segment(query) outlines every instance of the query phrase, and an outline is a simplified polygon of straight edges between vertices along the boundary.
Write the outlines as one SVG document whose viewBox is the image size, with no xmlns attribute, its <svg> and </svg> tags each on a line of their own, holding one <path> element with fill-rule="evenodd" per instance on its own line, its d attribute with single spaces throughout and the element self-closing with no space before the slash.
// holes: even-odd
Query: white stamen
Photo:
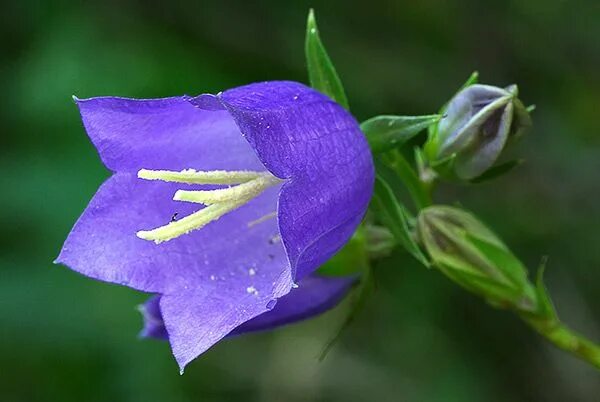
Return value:
<svg viewBox="0 0 600 402">
<path fill-rule="evenodd" d="M 265 175 L 265 172 L 245 171 L 224 171 L 220 170 L 210 171 L 197 171 L 193 169 L 186 169 L 181 171 L 157 170 L 140 169 L 137 174 L 138 178 L 149 180 L 159 180 L 169 182 L 196 184 L 235 184 L 244 183 Z"/>
<path fill-rule="evenodd" d="M 155 171 L 142 169 L 138 173 L 138 177 L 150 180 L 157 180 L 204 184 L 229 184 L 243 182 L 235 186 L 224 189 L 190 191 L 178 190 L 175 194 L 173 200 L 206 204 L 206 207 L 185 217 L 149 231 L 144 230 L 136 232 L 139 238 L 153 241 L 158 244 L 178 237 L 200 228 L 243 205 L 262 193 L 266 189 L 282 181 L 269 173 L 244 171 L 231 172 L 223 171 L 197 172 L 191 169 L 180 172 L 162 171 Z"/>
<path fill-rule="evenodd" d="M 184 201 L 208 205 L 240 199 L 250 199 L 255 197 L 267 188 L 281 180 L 271 175 L 263 175 L 252 180 L 227 189 L 205 190 L 178 190 L 174 195 L 173 200 L 180 201 Z"/>
<path fill-rule="evenodd" d="M 207 224 L 218 219 L 224 214 L 233 210 L 240 206 L 237 202 L 229 202 L 227 203 L 213 204 L 202 209 L 177 221 L 173 221 L 168 224 L 149 231 L 139 231 L 135 234 L 140 238 L 146 240 L 151 240 L 158 244 L 164 241 L 167 241 L 188 233 L 193 230 L 202 228 Z"/>
</svg>

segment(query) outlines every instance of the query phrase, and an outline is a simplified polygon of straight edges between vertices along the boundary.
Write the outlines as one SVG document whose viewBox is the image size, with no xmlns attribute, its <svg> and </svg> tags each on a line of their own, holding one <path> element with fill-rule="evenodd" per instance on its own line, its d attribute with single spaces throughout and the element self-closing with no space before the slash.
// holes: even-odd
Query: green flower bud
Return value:
<svg viewBox="0 0 600 402">
<path fill-rule="evenodd" d="M 454 175 L 461 179 L 468 180 L 478 177 L 494 165 L 509 141 L 518 137 L 532 124 L 529 114 L 521 101 L 517 98 L 518 90 L 516 85 L 512 85 L 504 89 L 492 86 L 476 84 L 467 87 L 456 94 L 448 103 L 444 116 L 438 124 L 427 146 L 428 155 L 433 164 L 446 159 L 453 158 L 452 168 Z"/>
<path fill-rule="evenodd" d="M 483 297 L 490 303 L 497 307 L 512 308 L 522 312 L 537 312 L 537 300 L 535 290 L 528 281 L 526 269 L 501 240 L 472 214 L 458 208 L 446 206 L 433 206 L 423 209 L 418 217 L 418 234 L 434 265 L 453 281 L 470 291 Z"/>
</svg>

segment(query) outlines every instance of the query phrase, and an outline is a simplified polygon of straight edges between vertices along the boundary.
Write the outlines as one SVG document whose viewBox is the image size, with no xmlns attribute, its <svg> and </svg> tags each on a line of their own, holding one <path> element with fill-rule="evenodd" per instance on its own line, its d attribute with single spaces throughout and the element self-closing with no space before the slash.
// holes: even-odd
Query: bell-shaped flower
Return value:
<svg viewBox="0 0 600 402">
<path fill-rule="evenodd" d="M 77 100 L 85 128 L 112 176 L 102 185 L 70 233 L 57 260 L 86 276 L 158 295 L 142 307 L 146 317 L 145 335 L 168 337 L 180 369 L 228 334 L 265 329 L 312 316 L 332 307 L 349 290 L 354 278 L 326 278 L 315 275 L 315 270 L 344 245 L 363 218 L 373 190 L 374 171 L 371 153 L 355 119 L 343 108 L 324 95 L 299 83 L 289 82 L 264 82 L 231 89 L 219 94 L 144 100 L 105 97 Z"/>
</svg>

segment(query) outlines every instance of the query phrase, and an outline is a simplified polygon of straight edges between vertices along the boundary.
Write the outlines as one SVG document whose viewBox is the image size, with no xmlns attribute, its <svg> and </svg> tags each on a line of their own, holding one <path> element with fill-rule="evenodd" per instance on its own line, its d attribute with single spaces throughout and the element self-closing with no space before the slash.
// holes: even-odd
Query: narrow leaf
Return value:
<svg viewBox="0 0 600 402">
<path fill-rule="evenodd" d="M 455 97 L 459 92 L 466 88 L 470 86 L 478 83 L 479 75 L 478 71 L 474 71 L 458 90 L 456 92 L 451 99 Z M 428 128 L 428 132 L 430 141 L 435 137 L 437 125 L 433 125 Z M 439 110 L 439 114 L 443 115 L 446 109 L 449 102 L 448 100 Z"/>
<path fill-rule="evenodd" d="M 384 152 L 395 147 L 400 146 L 408 141 L 425 129 L 439 121 L 442 115 L 404 116 L 383 115 L 377 116 L 367 120 L 360 125 L 363 132 L 364 132 L 371 147 L 372 152 L 376 154 Z"/>
<path fill-rule="evenodd" d="M 382 222 L 386 225 L 400 244 L 415 258 L 425 266 L 430 266 L 429 262 L 413 238 L 410 228 L 409 221 L 410 217 L 405 208 L 396 197 L 393 191 L 384 179 L 379 174 L 376 178 L 373 200 L 375 204 Z"/>
<path fill-rule="evenodd" d="M 339 340 L 341 336 L 348 328 L 352 323 L 356 317 L 364 308 L 371 295 L 375 292 L 375 283 L 372 269 L 369 267 L 363 274 L 359 284 L 352 294 L 351 304 L 349 312 L 340 326 L 331 338 L 325 345 L 319 356 L 319 361 L 323 361 L 325 359 L 332 348 Z"/>
<path fill-rule="evenodd" d="M 381 157 L 383 163 L 379 163 L 379 159 L 376 159 L 376 170 L 384 175 L 386 174 L 386 170 L 391 170 L 396 176 L 400 178 L 402 183 L 408 191 L 418 211 L 432 204 L 431 196 L 427 189 L 423 184 L 418 174 L 402 153 L 396 150 L 387 153 Z M 391 179 L 383 175 L 382 179 L 389 183 Z"/>
<path fill-rule="evenodd" d="M 310 84 L 315 89 L 327 95 L 348 110 L 349 108 L 348 102 L 341 82 L 320 38 L 313 10 L 311 9 L 308 16 L 305 44 L 305 53 Z"/>
<path fill-rule="evenodd" d="M 536 285 L 536 293 L 538 306 L 539 316 L 546 318 L 556 318 L 556 311 L 550 297 L 548 292 L 544 283 L 543 277 L 546 269 L 548 258 L 547 256 L 544 256 L 541 262 L 537 272 Z"/>
</svg>

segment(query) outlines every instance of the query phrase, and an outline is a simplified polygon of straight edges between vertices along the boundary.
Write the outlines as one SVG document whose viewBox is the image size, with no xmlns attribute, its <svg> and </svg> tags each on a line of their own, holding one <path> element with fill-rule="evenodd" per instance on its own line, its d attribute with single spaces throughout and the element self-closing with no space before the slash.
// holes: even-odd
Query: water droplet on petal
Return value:
<svg viewBox="0 0 600 402">
<path fill-rule="evenodd" d="M 267 303 L 266 307 L 268 310 L 272 310 L 275 306 L 277 302 L 277 300 L 276 299 L 272 299 Z"/>
<path fill-rule="evenodd" d="M 292 283 L 291 287 L 294 289 L 298 288 L 299 286 L 298 284 L 294 282 L 295 283 Z"/>
<path fill-rule="evenodd" d="M 214 275 L 210 275 L 210 280 L 212 281 L 216 280 L 216 276 Z"/>
<path fill-rule="evenodd" d="M 248 273 L 250 276 L 254 276 L 256 274 L 256 270 L 254 268 L 250 268 L 248 271 Z"/>
<path fill-rule="evenodd" d="M 246 288 L 246 292 L 248 293 L 256 296 L 259 293 L 257 289 L 253 286 L 250 286 Z"/>
</svg>

